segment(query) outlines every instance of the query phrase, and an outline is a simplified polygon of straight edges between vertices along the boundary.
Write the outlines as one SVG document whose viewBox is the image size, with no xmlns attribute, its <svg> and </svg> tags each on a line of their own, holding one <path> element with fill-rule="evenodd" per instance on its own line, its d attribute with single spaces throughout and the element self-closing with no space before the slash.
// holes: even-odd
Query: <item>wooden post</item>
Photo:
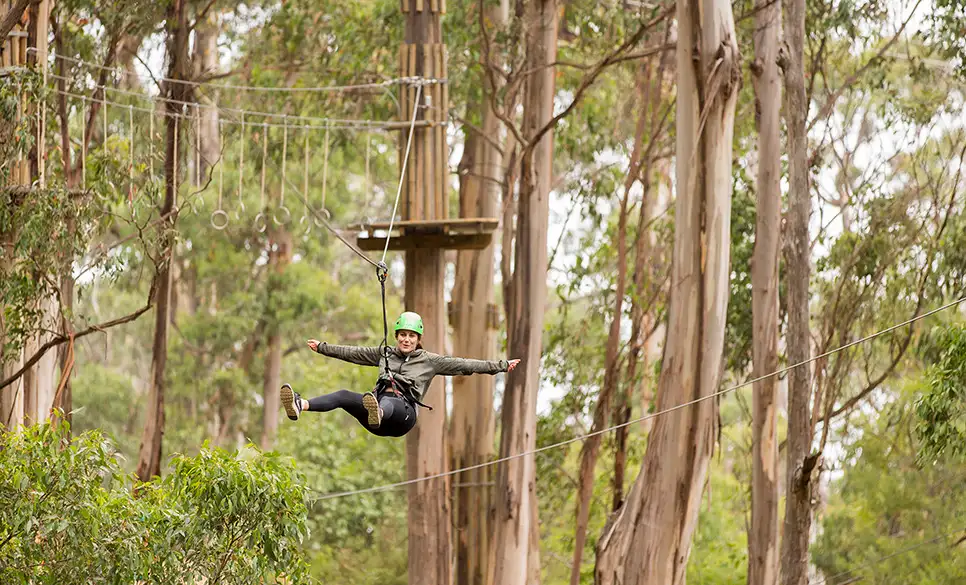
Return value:
<svg viewBox="0 0 966 585">
<path fill-rule="evenodd" d="M 447 214 L 446 145 L 441 123 L 446 117 L 445 91 L 437 85 L 426 85 L 420 93 L 420 108 L 416 119 L 437 124 L 423 124 L 414 130 L 400 208 L 405 220 L 444 220 Z M 412 483 L 409 488 L 409 523 L 408 582 L 414 584 L 448 585 L 452 582 L 449 479 Z M 443 352 L 446 317 L 443 289 L 444 251 L 438 248 L 406 251 L 406 309 L 418 312 L 423 318 L 425 328 L 422 343 L 430 351 Z M 400 51 L 401 77 L 445 78 L 445 50 L 441 43 L 441 3 L 419 0 L 404 0 L 401 5 L 405 18 L 405 39 Z M 407 469 L 409 479 L 445 472 L 447 464 L 445 437 L 446 404 L 443 379 L 438 378 L 429 387 L 427 397 L 435 410 L 421 410 L 419 423 L 407 438 Z M 400 92 L 400 119 L 410 121 L 417 89 L 412 85 L 402 85 Z M 400 164 L 405 153 L 408 130 L 400 133 Z"/>
</svg>

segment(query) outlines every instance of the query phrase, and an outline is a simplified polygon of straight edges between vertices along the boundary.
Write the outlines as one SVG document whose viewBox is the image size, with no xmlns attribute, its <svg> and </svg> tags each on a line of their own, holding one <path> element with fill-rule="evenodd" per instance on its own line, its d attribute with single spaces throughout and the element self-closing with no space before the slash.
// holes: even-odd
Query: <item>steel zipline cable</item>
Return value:
<svg viewBox="0 0 966 585">
<path fill-rule="evenodd" d="M 699 398 L 616 425 L 530 450 L 514 454 L 478 464 L 399 482 L 366 488 L 338 492 L 322 493 L 309 501 L 319 501 L 385 491 L 423 482 L 455 475 L 464 472 L 499 464 L 519 458 L 555 449 L 641 422 L 659 417 L 710 399 L 716 398 L 765 379 L 781 375 L 796 368 L 804 366 L 914 323 L 925 318 L 965 302 L 966 296 L 929 311 L 915 316 L 907 320 L 876 332 L 857 340 L 802 361 Z M 310 487 L 311 491 L 320 492 Z"/>
</svg>

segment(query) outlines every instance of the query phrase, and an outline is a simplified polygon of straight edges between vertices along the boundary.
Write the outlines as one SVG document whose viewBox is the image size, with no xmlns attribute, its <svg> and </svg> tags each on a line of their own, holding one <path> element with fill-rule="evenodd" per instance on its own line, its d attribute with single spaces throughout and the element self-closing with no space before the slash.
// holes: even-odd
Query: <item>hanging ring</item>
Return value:
<svg viewBox="0 0 966 585">
<path fill-rule="evenodd" d="M 325 216 L 325 221 L 320 221 L 319 217 L 317 216 L 314 217 L 314 221 L 317 227 L 325 227 L 325 222 L 331 221 L 331 213 L 327 209 L 323 207 L 324 208 L 320 208 L 319 213 Z"/>
<path fill-rule="evenodd" d="M 226 228 L 229 222 L 229 216 L 225 211 L 221 209 L 216 209 L 211 215 L 210 221 L 213 228 L 220 231 Z"/>
<path fill-rule="evenodd" d="M 267 221 L 265 215 L 262 213 L 258 213 L 255 217 L 253 224 L 254 228 L 260 233 L 264 232 L 267 227 Z M 261 220 L 261 227 L 259 227 L 259 223 Z"/>
<path fill-rule="evenodd" d="M 285 218 L 283 221 L 279 221 L 276 214 L 274 212 L 272 217 L 273 221 L 276 225 L 283 225 L 287 223 L 291 220 L 291 212 L 286 206 L 282 205 L 278 208 L 285 212 Z"/>
<path fill-rule="evenodd" d="M 236 211 L 235 216 L 237 220 L 241 220 L 242 218 L 242 214 L 245 212 L 246 208 L 244 204 L 240 199 L 239 201 L 239 207 Z"/>
</svg>

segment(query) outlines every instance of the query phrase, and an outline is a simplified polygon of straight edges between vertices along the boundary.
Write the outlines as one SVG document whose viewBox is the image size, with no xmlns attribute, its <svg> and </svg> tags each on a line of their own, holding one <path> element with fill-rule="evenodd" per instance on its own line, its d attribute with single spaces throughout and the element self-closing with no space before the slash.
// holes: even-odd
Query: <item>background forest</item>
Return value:
<svg viewBox="0 0 966 585">
<path fill-rule="evenodd" d="M 46 421 L 0 438 L 0 579 L 3 583 L 160 582 L 303 582 L 369 584 L 809 584 L 939 585 L 966 583 L 966 302 L 966 4 L 951 0 L 600 1 L 568 0 L 384 1 L 46 0 L 0 3 L 4 48 L 0 95 L 0 277 L 2 362 L 0 420 L 9 429 Z M 445 139 L 447 215 L 500 220 L 488 249 L 444 252 L 445 325 L 430 351 L 481 358 L 523 357 L 530 369 L 505 376 L 451 379 L 428 395 L 435 414 L 421 413 L 419 437 L 375 438 L 342 412 L 285 420 L 276 391 L 286 381 L 305 396 L 371 388 L 377 372 L 314 355 L 304 340 L 375 346 L 383 339 L 383 309 L 376 272 L 326 225 L 354 244 L 359 224 L 390 220 L 417 87 L 400 78 L 400 47 L 420 32 L 413 10 L 440 13 L 447 58 L 445 79 L 423 85 L 419 121 L 436 120 Z M 557 448 L 423 484 L 436 488 L 365 490 L 407 480 L 415 454 L 437 453 L 436 471 L 454 470 L 555 443 Z M 390 249 L 387 308 L 390 319 L 406 308 L 407 255 Z"/>
</svg>

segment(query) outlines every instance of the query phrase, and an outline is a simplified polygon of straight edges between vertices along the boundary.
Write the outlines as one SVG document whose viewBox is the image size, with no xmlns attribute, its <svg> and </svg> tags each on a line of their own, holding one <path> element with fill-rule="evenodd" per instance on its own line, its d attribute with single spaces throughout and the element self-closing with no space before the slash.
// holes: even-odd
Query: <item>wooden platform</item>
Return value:
<svg viewBox="0 0 966 585">
<path fill-rule="evenodd" d="M 363 251 L 384 250 L 387 234 L 390 238 L 389 250 L 436 249 L 484 249 L 491 243 L 493 233 L 499 225 L 498 218 L 452 218 L 454 219 L 432 220 L 398 221 L 393 223 L 392 232 L 388 233 L 390 222 L 386 221 L 358 224 L 349 226 L 350 230 L 361 232 L 357 237 L 357 244 Z"/>
</svg>

